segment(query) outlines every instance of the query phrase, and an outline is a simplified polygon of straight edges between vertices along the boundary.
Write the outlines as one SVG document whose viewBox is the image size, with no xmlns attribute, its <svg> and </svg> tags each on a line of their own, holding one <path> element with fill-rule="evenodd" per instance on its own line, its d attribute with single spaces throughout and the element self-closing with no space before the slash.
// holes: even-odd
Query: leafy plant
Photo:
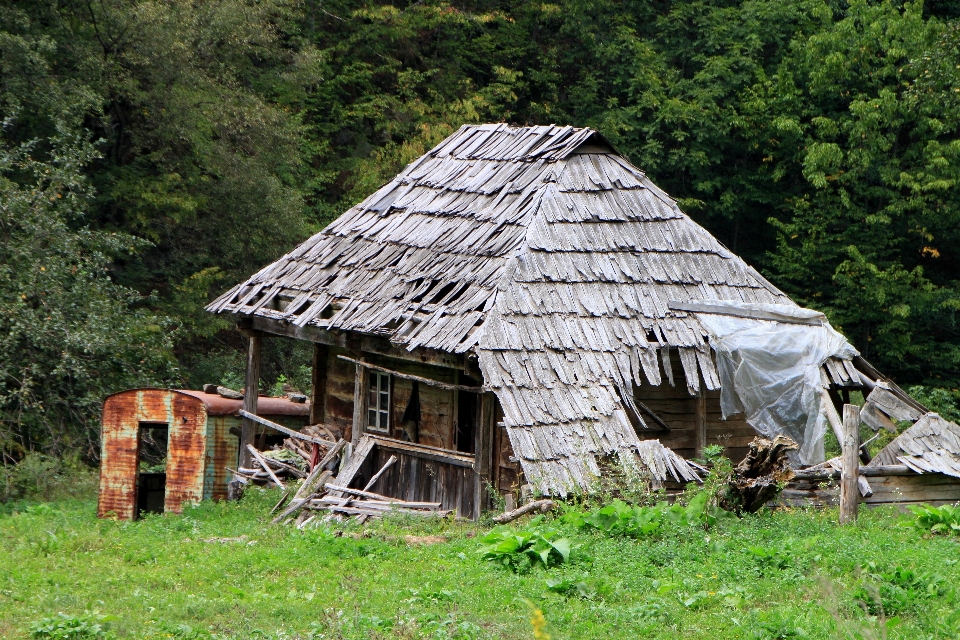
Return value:
<svg viewBox="0 0 960 640">
<path fill-rule="evenodd" d="M 960 505 L 944 505 L 937 507 L 926 505 L 911 506 L 909 507 L 916 517 L 913 524 L 916 528 L 936 534 L 960 535 Z"/>
<path fill-rule="evenodd" d="M 30 629 L 32 638 L 62 640 L 80 640 L 104 638 L 108 638 L 112 635 L 108 631 L 109 622 L 118 619 L 114 616 L 103 615 L 96 611 L 87 611 L 80 615 L 74 616 L 60 613 L 56 616 L 42 619 L 31 624 Z"/>
<path fill-rule="evenodd" d="M 591 600 L 597 598 L 602 598 L 610 594 L 612 590 L 608 584 L 602 580 L 595 580 L 583 579 L 577 580 L 569 578 L 548 578 L 546 581 L 547 590 L 568 597 L 576 597 L 582 599 Z"/>
<path fill-rule="evenodd" d="M 913 570 L 898 566 L 888 570 L 880 569 L 875 563 L 871 562 L 864 566 L 864 575 L 860 585 L 854 592 L 854 597 L 863 604 L 867 611 L 873 615 L 893 615 L 915 609 L 925 602 L 943 595 L 948 591 L 946 582 L 939 576 L 928 573 L 919 573 Z"/>
<path fill-rule="evenodd" d="M 763 569 L 783 570 L 791 567 L 791 560 L 790 556 L 776 549 L 757 546 L 748 547 L 748 552 L 756 559 Z"/>
<path fill-rule="evenodd" d="M 670 504 L 662 501 L 653 506 L 630 505 L 620 500 L 615 500 L 608 505 L 588 513 L 572 512 L 564 516 L 564 520 L 582 528 L 592 528 L 612 536 L 621 536 L 635 538 L 647 537 L 658 532 L 667 524 L 674 524 L 682 526 L 698 525 L 713 526 L 722 518 L 730 515 L 720 509 L 708 505 L 711 496 L 708 492 L 703 491 L 696 493 L 686 506 L 679 503 Z"/>
<path fill-rule="evenodd" d="M 553 529 L 534 526 L 530 528 L 518 530 L 507 527 L 498 527 L 491 531 L 481 539 L 483 546 L 477 551 L 483 559 L 509 568 L 516 572 L 524 572 L 539 565 L 546 569 L 569 561 L 571 546 L 569 539 L 559 537 L 559 532 Z"/>
</svg>

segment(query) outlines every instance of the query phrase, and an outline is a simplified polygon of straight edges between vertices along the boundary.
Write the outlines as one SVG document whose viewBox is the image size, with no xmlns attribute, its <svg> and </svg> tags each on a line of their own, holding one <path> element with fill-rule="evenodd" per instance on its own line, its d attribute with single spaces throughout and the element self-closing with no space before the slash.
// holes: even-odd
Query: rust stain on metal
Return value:
<svg viewBox="0 0 960 640">
<path fill-rule="evenodd" d="M 210 425 L 208 431 L 213 444 L 213 453 L 208 475 L 211 479 L 211 485 L 209 493 L 205 492 L 205 497 L 210 497 L 216 500 L 226 499 L 226 487 L 231 475 L 226 467 L 235 465 L 238 458 L 238 438 L 229 433 L 230 426 L 240 428 L 240 420 L 231 416 L 213 415 L 208 418 Z"/>
<path fill-rule="evenodd" d="M 206 442 L 205 436 L 207 415 L 205 406 L 195 398 L 179 392 L 170 393 L 168 402 L 172 402 L 171 420 L 169 428 L 166 485 L 164 511 L 170 513 L 181 513 L 184 503 L 198 503 L 203 498 L 203 485 L 204 457 Z"/>
<path fill-rule="evenodd" d="M 133 519 L 136 515 L 136 494 L 139 415 L 136 392 L 126 392 L 108 397 L 104 403 L 98 517 L 107 517 L 114 516 L 121 519 Z"/>
<path fill-rule="evenodd" d="M 257 403 L 257 413 L 261 415 L 309 417 L 310 409 L 310 403 L 294 403 L 285 398 L 280 398 L 260 396 Z M 208 394 L 201 391 L 187 390 L 176 390 L 179 392 L 201 400 L 204 404 L 208 415 L 215 416 L 239 416 L 239 410 L 243 408 L 243 401 L 225 398 L 216 394 Z"/>
</svg>

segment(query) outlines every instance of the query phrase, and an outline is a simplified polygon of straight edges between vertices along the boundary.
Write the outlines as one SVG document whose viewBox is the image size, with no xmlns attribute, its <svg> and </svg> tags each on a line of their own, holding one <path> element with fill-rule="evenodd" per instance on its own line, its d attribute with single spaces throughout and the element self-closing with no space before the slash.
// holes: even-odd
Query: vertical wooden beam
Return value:
<svg viewBox="0 0 960 640">
<path fill-rule="evenodd" d="M 354 408 L 351 432 L 351 443 L 355 446 L 358 444 L 365 430 L 365 426 L 367 422 L 367 397 L 369 394 L 369 369 L 356 364 L 354 402 Z"/>
<path fill-rule="evenodd" d="M 707 441 L 707 419 L 706 394 L 705 381 L 701 378 L 699 386 L 699 391 L 696 397 L 695 420 L 695 457 L 702 457 Z"/>
<path fill-rule="evenodd" d="M 859 498 L 858 491 L 859 461 L 859 427 L 860 421 L 859 406 L 848 404 L 843 406 L 843 437 L 841 441 L 842 449 L 842 461 L 840 505 L 840 512 L 839 521 L 841 525 L 856 522 Z"/>
<path fill-rule="evenodd" d="M 322 344 L 315 343 L 314 348 L 312 366 L 312 392 L 310 413 L 309 424 L 319 424 L 324 422 L 327 385 L 328 347 Z"/>
<path fill-rule="evenodd" d="M 253 414 L 257 414 L 257 407 L 259 388 L 262 337 L 258 334 L 248 333 L 248 349 L 245 378 L 245 386 L 243 408 Z M 247 468 L 252 467 L 252 457 L 246 445 L 253 445 L 255 434 L 255 423 L 245 417 L 242 421 L 240 448 L 240 466 Z"/>
<path fill-rule="evenodd" d="M 476 475 L 476 485 L 474 489 L 474 512 L 472 516 L 474 520 L 478 520 L 483 509 L 487 507 L 489 501 L 486 486 L 492 482 L 492 478 L 495 408 L 496 396 L 491 392 L 480 393 L 480 414 L 475 434 L 475 461 L 474 468 Z"/>
</svg>

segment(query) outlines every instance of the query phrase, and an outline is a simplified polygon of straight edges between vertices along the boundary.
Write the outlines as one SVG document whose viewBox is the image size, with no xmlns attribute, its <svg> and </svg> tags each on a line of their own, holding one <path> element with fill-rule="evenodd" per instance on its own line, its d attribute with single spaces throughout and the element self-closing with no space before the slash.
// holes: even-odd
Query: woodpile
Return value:
<svg viewBox="0 0 960 640">
<path fill-rule="evenodd" d="M 391 456 L 379 471 L 370 479 L 362 490 L 347 487 L 355 472 L 364 461 L 356 459 L 363 454 L 358 448 L 357 455 L 344 466 L 339 475 L 345 479 L 339 485 L 329 470 L 325 470 L 319 465 L 303 483 L 287 507 L 273 519 L 273 523 L 280 523 L 297 514 L 295 522 L 299 529 L 314 521 L 323 513 L 322 521 L 336 520 L 341 521 L 355 516 L 361 524 L 371 517 L 377 517 L 389 514 L 402 514 L 433 517 L 447 517 L 452 511 L 440 510 L 441 503 L 405 501 L 371 491 L 384 472 L 397 461 L 397 457 Z M 282 505 L 283 500 L 274 508 L 275 512 Z"/>
</svg>

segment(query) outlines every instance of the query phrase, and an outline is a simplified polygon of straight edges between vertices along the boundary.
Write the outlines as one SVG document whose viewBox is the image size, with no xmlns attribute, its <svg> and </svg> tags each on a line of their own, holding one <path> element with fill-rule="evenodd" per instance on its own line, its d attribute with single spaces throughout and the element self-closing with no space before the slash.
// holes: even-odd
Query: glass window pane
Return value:
<svg viewBox="0 0 960 640">
<path fill-rule="evenodd" d="M 380 421 L 381 419 L 380 425 L 379 425 L 381 429 L 386 429 L 388 426 L 388 416 L 387 412 L 381 412 L 380 415 Z"/>
<path fill-rule="evenodd" d="M 389 394 L 384 392 L 380 393 L 380 403 L 379 407 L 381 411 L 385 411 L 389 410 Z"/>
<path fill-rule="evenodd" d="M 376 427 L 377 411 L 375 410 L 369 410 L 368 413 L 368 426 L 372 427 Z"/>
</svg>

